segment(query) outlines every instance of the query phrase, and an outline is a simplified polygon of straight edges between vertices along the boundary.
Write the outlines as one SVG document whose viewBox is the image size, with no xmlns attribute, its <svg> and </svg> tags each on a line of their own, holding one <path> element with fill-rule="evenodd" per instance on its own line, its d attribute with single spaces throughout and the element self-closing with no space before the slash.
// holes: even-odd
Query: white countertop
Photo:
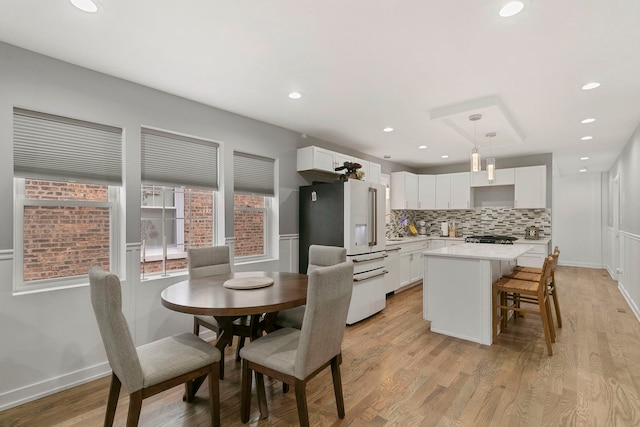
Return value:
<svg viewBox="0 0 640 427">
<path fill-rule="evenodd" d="M 445 237 L 433 236 L 420 235 L 416 236 L 406 236 L 408 237 L 386 239 L 386 246 L 392 245 L 430 240 L 452 240 L 463 241 L 465 237 Z"/>
<path fill-rule="evenodd" d="M 514 261 L 520 256 L 533 249 L 533 245 L 524 245 L 522 244 L 514 245 L 486 244 L 466 243 L 463 245 L 448 246 L 443 248 L 429 250 L 422 252 L 426 256 L 447 257 L 472 259 L 501 260 Z"/>
</svg>

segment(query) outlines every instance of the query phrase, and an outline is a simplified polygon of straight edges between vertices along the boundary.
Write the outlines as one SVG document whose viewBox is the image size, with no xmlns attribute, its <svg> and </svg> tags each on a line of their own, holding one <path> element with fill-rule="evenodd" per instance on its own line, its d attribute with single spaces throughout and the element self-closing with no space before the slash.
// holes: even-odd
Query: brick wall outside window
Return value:
<svg viewBox="0 0 640 427">
<path fill-rule="evenodd" d="M 102 207 L 72 206 L 25 206 L 23 216 L 23 278 L 25 282 L 41 279 L 47 279 L 74 276 L 86 274 L 90 266 L 97 265 L 106 270 L 110 270 L 110 208 Z M 108 186 L 88 184 L 57 182 L 42 180 L 27 180 L 25 182 L 25 197 L 31 200 L 63 200 L 108 201 Z"/>
<path fill-rule="evenodd" d="M 235 256 L 239 257 L 261 255 L 265 254 L 265 244 L 264 240 L 265 230 L 265 198 L 262 196 L 234 194 L 234 226 L 235 248 Z M 237 209 L 241 207 L 248 208 L 255 208 L 255 210 L 251 209 Z"/>
</svg>

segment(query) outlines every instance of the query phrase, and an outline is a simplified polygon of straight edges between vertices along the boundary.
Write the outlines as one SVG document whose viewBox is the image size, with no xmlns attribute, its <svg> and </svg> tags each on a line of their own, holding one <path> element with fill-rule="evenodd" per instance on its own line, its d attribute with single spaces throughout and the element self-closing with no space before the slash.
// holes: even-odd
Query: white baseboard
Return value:
<svg viewBox="0 0 640 427">
<path fill-rule="evenodd" d="M 618 282 L 618 288 L 621 293 L 625 299 L 630 308 L 635 315 L 638 320 L 639 322 L 640 320 L 640 310 L 633 301 L 633 300 L 626 290 L 621 282 Z"/>
<path fill-rule="evenodd" d="M 2 411 L 55 393 L 110 375 L 111 371 L 110 365 L 107 362 L 44 381 L 6 392 L 0 395 L 0 411 Z"/>
<path fill-rule="evenodd" d="M 597 264 L 581 262 L 565 261 L 563 262 L 559 260 L 557 265 L 564 266 L 577 267 L 590 268 L 597 269 L 601 269 L 606 268 L 601 264 Z"/>
</svg>

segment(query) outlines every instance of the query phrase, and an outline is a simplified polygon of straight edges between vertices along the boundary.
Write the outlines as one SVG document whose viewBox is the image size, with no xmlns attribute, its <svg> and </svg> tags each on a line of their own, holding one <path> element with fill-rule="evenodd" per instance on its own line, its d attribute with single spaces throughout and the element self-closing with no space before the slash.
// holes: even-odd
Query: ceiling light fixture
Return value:
<svg viewBox="0 0 640 427">
<path fill-rule="evenodd" d="M 489 183 L 493 183 L 495 180 L 495 158 L 491 156 L 492 142 L 492 138 L 496 136 L 496 132 L 490 132 L 485 135 L 489 138 L 489 156 L 486 160 L 487 179 Z"/>
<path fill-rule="evenodd" d="M 482 118 L 482 114 L 474 114 L 469 116 L 470 121 L 474 122 L 474 147 L 471 152 L 470 163 L 471 172 L 479 172 L 481 169 L 481 163 L 480 154 L 477 145 L 477 121 Z"/>
<path fill-rule="evenodd" d="M 390 127 L 386 127 L 382 130 L 385 132 L 393 132 L 394 130 L 394 128 Z"/>
<path fill-rule="evenodd" d="M 499 14 L 502 17 L 510 17 L 515 15 L 522 11 L 524 7 L 524 3 L 521 1 L 511 1 L 507 3 L 500 9 Z"/>
<path fill-rule="evenodd" d="M 598 82 L 589 82 L 582 86 L 582 90 L 589 90 L 594 89 L 600 86 L 600 83 Z"/>
<path fill-rule="evenodd" d="M 302 96 L 302 94 L 294 91 L 294 92 L 289 93 L 288 97 L 291 99 L 300 99 Z"/>
<path fill-rule="evenodd" d="M 92 0 L 70 0 L 71 4 L 76 7 L 76 8 L 85 12 L 92 13 L 94 13 L 98 11 L 98 6 L 96 2 Z"/>
<path fill-rule="evenodd" d="M 583 168 L 582 168 L 578 171 L 581 172 L 587 172 L 587 168 L 585 167 Z"/>
<path fill-rule="evenodd" d="M 586 124 L 594 122 L 597 119 L 593 118 L 586 118 L 581 121 L 582 124 Z"/>
<path fill-rule="evenodd" d="M 417 147 L 420 149 L 425 149 L 429 148 L 425 145 L 421 145 Z"/>
<path fill-rule="evenodd" d="M 582 139 L 580 140 L 583 140 L 584 141 L 593 139 L 593 136 L 584 136 L 580 138 Z"/>
<path fill-rule="evenodd" d="M 442 160 L 443 159 L 445 159 L 449 158 L 449 155 L 448 155 L 444 154 L 446 155 L 441 155 Z"/>
<path fill-rule="evenodd" d="M 579 159 L 585 161 L 590 159 L 590 157 L 586 156 L 582 157 Z"/>
</svg>

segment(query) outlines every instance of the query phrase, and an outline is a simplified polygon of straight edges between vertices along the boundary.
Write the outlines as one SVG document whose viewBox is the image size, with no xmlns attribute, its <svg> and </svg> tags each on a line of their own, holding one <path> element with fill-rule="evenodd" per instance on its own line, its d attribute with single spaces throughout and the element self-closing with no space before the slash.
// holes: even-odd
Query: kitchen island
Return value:
<svg viewBox="0 0 640 427">
<path fill-rule="evenodd" d="M 492 344 L 492 284 L 502 275 L 512 269 L 518 257 L 533 249 L 533 245 L 467 244 L 451 246 L 422 252 L 426 260 L 423 284 L 423 319 L 431 321 L 431 331 L 487 345 Z"/>
</svg>

